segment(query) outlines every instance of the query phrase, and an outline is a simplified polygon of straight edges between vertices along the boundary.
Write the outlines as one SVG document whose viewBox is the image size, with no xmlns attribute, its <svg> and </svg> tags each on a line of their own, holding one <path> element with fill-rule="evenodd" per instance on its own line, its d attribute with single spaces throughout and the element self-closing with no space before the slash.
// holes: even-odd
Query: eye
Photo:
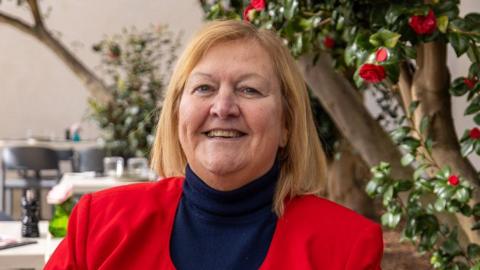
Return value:
<svg viewBox="0 0 480 270">
<path fill-rule="evenodd" d="M 252 97 L 263 96 L 261 92 L 258 90 L 254 88 L 248 87 L 244 87 L 239 90 L 239 92 L 243 95 L 248 97 Z"/>
<path fill-rule="evenodd" d="M 206 95 L 212 92 L 214 88 L 209 85 L 203 84 L 205 85 L 202 85 L 198 86 L 193 89 L 193 93 L 199 94 L 202 95 Z"/>
</svg>

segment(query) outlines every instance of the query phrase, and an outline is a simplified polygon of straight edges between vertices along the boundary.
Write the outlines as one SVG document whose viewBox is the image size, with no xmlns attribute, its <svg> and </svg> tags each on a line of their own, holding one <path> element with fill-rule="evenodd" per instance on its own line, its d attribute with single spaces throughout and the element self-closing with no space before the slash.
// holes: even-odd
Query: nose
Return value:
<svg viewBox="0 0 480 270">
<path fill-rule="evenodd" d="M 214 99 L 210 110 L 210 114 L 218 117 L 221 119 L 226 119 L 232 117 L 236 117 L 240 115 L 240 110 L 233 90 L 228 87 L 222 87 L 217 93 Z"/>
</svg>

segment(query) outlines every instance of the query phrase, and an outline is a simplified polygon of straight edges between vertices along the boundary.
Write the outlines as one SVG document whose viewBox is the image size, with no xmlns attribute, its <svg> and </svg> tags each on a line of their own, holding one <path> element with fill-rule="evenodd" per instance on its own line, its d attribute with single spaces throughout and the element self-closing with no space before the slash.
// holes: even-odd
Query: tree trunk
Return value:
<svg viewBox="0 0 480 270">
<path fill-rule="evenodd" d="M 418 109 L 415 113 L 415 123 L 418 127 L 422 118 L 426 116 L 430 117 L 430 125 L 427 135 L 433 139 L 432 156 L 436 163 L 441 167 L 448 166 L 452 169 L 453 173 L 461 175 L 470 181 L 473 186 L 475 191 L 473 195 L 472 204 L 480 202 L 479 189 L 478 185 L 479 181 L 476 171 L 470 162 L 465 158 L 461 156 L 460 148 L 457 136 L 455 130 L 451 110 L 451 98 L 448 91 L 450 84 L 450 77 L 446 62 L 447 56 L 446 44 L 442 42 L 431 42 L 421 44 L 417 46 L 417 69 L 414 75 L 411 87 L 411 91 L 413 100 L 419 100 L 420 104 Z M 475 223 L 474 219 L 458 214 L 456 216 L 471 242 L 480 243 L 480 232 L 469 230 Z"/>
<path fill-rule="evenodd" d="M 392 173 L 395 178 L 406 179 L 410 179 L 414 171 L 410 168 L 401 166 L 400 160 L 402 156 L 393 142 L 377 121 L 375 121 L 365 107 L 361 99 L 356 91 L 345 78 L 340 75 L 333 69 L 329 56 L 322 54 L 314 66 L 312 62 L 312 57 L 304 56 L 300 61 L 300 66 L 307 82 L 310 86 L 314 94 L 320 101 L 322 105 L 332 118 L 343 135 L 369 166 L 377 166 L 381 161 L 390 162 L 392 169 Z"/>
<path fill-rule="evenodd" d="M 368 197 L 364 190 L 365 188 L 366 182 L 371 176 L 369 168 L 358 154 L 352 148 L 348 142 L 348 141 L 342 138 L 339 143 L 338 151 L 340 155 L 339 159 L 335 158 L 328 164 L 328 173 L 327 188 L 328 198 L 345 206 L 363 215 L 372 219 L 376 219 L 377 217 L 374 210 L 374 201 Z"/>
</svg>

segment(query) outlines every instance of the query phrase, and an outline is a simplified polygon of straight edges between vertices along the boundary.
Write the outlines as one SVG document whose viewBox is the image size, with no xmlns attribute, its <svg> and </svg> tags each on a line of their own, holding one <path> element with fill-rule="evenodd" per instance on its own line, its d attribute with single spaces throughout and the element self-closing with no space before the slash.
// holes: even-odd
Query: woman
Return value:
<svg viewBox="0 0 480 270">
<path fill-rule="evenodd" d="M 325 178 L 325 160 L 314 125 L 304 81 L 288 51 L 274 34 L 265 30 L 258 30 L 246 22 L 224 21 L 209 23 L 191 42 L 177 64 L 169 85 L 158 126 L 151 163 L 159 174 L 169 177 L 158 182 L 126 186 L 83 196 L 70 218 L 68 233 L 47 264 L 46 269 L 329 269 L 379 269 L 383 249 L 381 229 L 378 225 L 345 208 L 313 195 L 319 192 Z"/>
</svg>

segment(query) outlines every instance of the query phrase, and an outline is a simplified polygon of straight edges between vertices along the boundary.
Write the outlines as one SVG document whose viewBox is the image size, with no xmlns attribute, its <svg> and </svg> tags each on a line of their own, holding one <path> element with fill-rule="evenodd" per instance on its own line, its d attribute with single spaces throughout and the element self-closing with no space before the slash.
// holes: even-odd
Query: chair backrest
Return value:
<svg viewBox="0 0 480 270">
<path fill-rule="evenodd" d="M 2 152 L 2 161 L 5 169 L 20 170 L 31 170 L 37 172 L 43 170 L 59 170 L 58 157 L 56 151 L 48 148 L 43 147 L 29 146 L 20 146 L 16 147 L 12 147 L 4 148 Z"/>
<path fill-rule="evenodd" d="M 71 161 L 74 155 L 74 153 L 73 149 L 62 149 L 60 150 L 55 150 L 57 154 L 58 160 L 61 161 Z"/>
<path fill-rule="evenodd" d="M 75 166 L 74 167 L 74 171 L 79 172 L 94 171 L 99 173 L 103 173 L 104 169 L 103 160 L 106 155 L 106 151 L 101 148 L 93 147 L 95 148 L 90 148 L 83 150 L 78 151 L 75 153 L 74 162 Z"/>
</svg>

